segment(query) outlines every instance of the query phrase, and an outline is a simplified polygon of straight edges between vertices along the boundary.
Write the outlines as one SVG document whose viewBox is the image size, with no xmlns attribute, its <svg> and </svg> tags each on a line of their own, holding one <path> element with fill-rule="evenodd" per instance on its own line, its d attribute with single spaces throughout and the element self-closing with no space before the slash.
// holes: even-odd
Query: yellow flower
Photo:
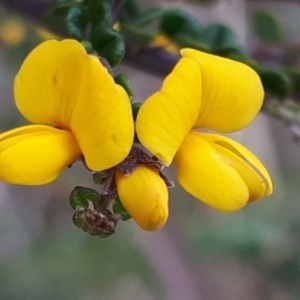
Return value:
<svg viewBox="0 0 300 300">
<path fill-rule="evenodd" d="M 238 143 L 226 137 L 217 134 L 197 132 L 196 129 L 205 128 L 224 133 L 234 132 L 248 126 L 260 110 L 263 101 L 264 93 L 261 82 L 257 74 L 249 67 L 238 62 L 189 49 L 184 49 L 180 52 L 183 56 L 163 84 L 161 90 L 150 97 L 141 108 L 137 117 L 136 130 L 140 141 L 150 152 L 168 166 L 174 161 L 177 168 L 178 181 L 186 191 L 210 206 L 225 212 L 237 211 L 250 201 L 254 201 L 264 196 L 272 193 L 272 182 L 267 171 L 259 160 L 248 150 Z"/>
<path fill-rule="evenodd" d="M 143 165 L 139 165 L 129 176 L 124 175 L 120 170 L 116 170 L 116 182 L 118 194 L 123 205 L 128 212 L 138 224 L 141 227 L 145 230 L 151 231 L 160 229 L 165 223 L 168 217 L 168 190 L 165 182 L 159 175 L 159 173 L 156 167 Z"/>
<path fill-rule="evenodd" d="M 29 185 L 36 185 L 45 184 L 56 179 L 64 168 L 83 155 L 86 165 L 92 170 L 101 171 L 112 167 L 121 162 L 128 154 L 132 145 L 134 132 L 130 100 L 124 89 L 115 83 L 112 77 L 96 56 L 88 55 L 80 43 L 74 40 L 65 40 L 61 42 L 51 40 L 41 44 L 31 52 L 23 64 L 15 79 L 14 89 L 16 104 L 23 116 L 36 125 L 25 126 L 0 134 L 0 179 L 9 183 Z"/>
<path fill-rule="evenodd" d="M 156 36 L 155 37 L 152 41 L 151 40 L 150 47 L 163 48 L 165 51 L 170 53 L 171 54 L 179 54 L 179 49 L 177 45 L 169 39 L 166 35 L 160 34 Z"/>
<path fill-rule="evenodd" d="M 12 19 L 7 19 L 1 22 L 0 25 L 0 40 L 7 45 L 12 46 L 16 46 L 20 44 L 25 38 L 26 32 L 25 27 L 21 20 L 17 18 L 10 18 Z"/>
</svg>

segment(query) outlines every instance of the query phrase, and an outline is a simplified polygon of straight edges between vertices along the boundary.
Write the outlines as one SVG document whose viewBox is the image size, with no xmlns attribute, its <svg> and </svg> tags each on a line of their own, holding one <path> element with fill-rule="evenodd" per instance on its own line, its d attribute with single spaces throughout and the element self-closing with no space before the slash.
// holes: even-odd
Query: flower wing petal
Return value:
<svg viewBox="0 0 300 300">
<path fill-rule="evenodd" d="M 137 116 L 136 127 L 137 134 L 141 142 L 150 152 L 156 156 L 167 165 L 170 165 L 177 150 L 187 134 L 191 129 L 197 119 L 201 103 L 201 72 L 198 64 L 191 59 L 182 58 L 175 67 L 171 74 L 165 80 L 161 90 L 148 98 L 141 108 Z"/>
<path fill-rule="evenodd" d="M 123 205 L 128 212 L 138 224 L 141 227 L 145 230 L 149 230 L 151 231 L 160 229 L 165 223 L 168 217 L 168 190 L 166 185 L 162 178 L 160 177 L 156 168 L 149 166 L 139 165 L 129 176 L 125 176 L 121 171 L 117 170 L 116 175 L 116 181 L 118 194 Z"/>
<path fill-rule="evenodd" d="M 74 136 L 70 132 L 43 125 L 32 125 L 18 128 L 4 133 L 0 135 L 0 179 L 8 183 L 27 185 L 40 185 L 48 183 L 56 179 L 65 167 L 75 161 L 81 153 Z"/>
<path fill-rule="evenodd" d="M 248 202 L 249 196 L 248 188 L 243 180 L 236 170 L 226 164 L 219 155 L 217 151 L 210 142 L 205 141 L 199 133 L 195 132 L 190 132 L 179 149 L 174 159 L 176 165 L 178 170 L 178 181 L 187 192 L 208 205 L 223 212 L 232 212 L 242 208 Z"/>
<path fill-rule="evenodd" d="M 181 53 L 183 57 L 187 57 L 193 59 L 199 63 L 202 74 L 202 84 L 203 88 L 202 95 L 202 105 L 198 120 L 195 124 L 194 128 L 205 127 L 221 132 L 231 132 L 236 131 L 248 126 L 258 113 L 262 105 L 264 94 L 263 87 L 260 79 L 256 72 L 246 65 L 232 60 L 205 53 L 191 49 L 182 49 Z"/>
<path fill-rule="evenodd" d="M 64 40 L 60 42 L 53 40 L 43 43 L 31 52 L 23 64 L 15 80 L 15 93 L 17 106 L 25 117 L 35 123 L 53 123 L 64 129 L 71 130 L 75 136 L 85 157 L 87 165 L 90 169 L 100 171 L 111 167 L 122 161 L 128 154 L 132 145 L 134 132 L 132 115 L 129 97 L 123 88 L 115 83 L 112 77 L 96 56 L 87 54 L 81 44 L 74 40 Z"/>
<path fill-rule="evenodd" d="M 272 194 L 273 190 L 273 186 L 271 178 L 267 170 L 255 155 L 242 145 L 235 141 L 227 137 L 222 136 L 215 134 L 203 133 L 198 134 L 204 139 L 212 143 L 217 150 L 220 156 L 227 164 L 232 166 L 240 175 L 246 183 L 250 192 L 249 201 L 253 201 L 257 200 L 263 196 Z"/>
</svg>

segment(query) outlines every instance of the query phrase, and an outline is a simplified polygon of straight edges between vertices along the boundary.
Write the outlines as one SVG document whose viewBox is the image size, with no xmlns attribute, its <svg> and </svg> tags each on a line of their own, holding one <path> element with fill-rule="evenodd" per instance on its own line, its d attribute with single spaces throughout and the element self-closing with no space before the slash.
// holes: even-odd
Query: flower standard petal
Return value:
<svg viewBox="0 0 300 300">
<path fill-rule="evenodd" d="M 239 130 L 249 125 L 261 108 L 263 101 L 264 93 L 262 84 L 259 77 L 256 72 L 246 65 L 232 60 L 212 55 L 191 49 L 182 49 L 181 53 L 183 57 L 187 57 L 193 59 L 199 63 L 202 74 L 202 104 L 199 118 L 195 124 L 194 128 L 205 127 L 221 132 L 231 132 Z"/>
<path fill-rule="evenodd" d="M 233 212 L 243 207 L 248 202 L 249 196 L 248 188 L 244 181 L 235 169 L 230 166 L 219 156 L 218 151 L 214 148 L 212 144 L 204 140 L 200 134 L 196 132 L 189 133 L 179 149 L 174 159 L 176 165 L 178 170 L 177 176 L 179 182 L 187 192 L 208 205 L 223 212 Z"/>
<path fill-rule="evenodd" d="M 240 175 L 243 179 L 247 185 L 250 193 L 249 202 L 257 200 L 263 196 L 272 194 L 273 190 L 273 186 L 272 181 L 268 172 L 258 158 L 246 148 L 242 145 L 235 141 L 227 137 L 215 134 L 205 133 L 199 133 L 199 137 L 200 136 L 207 141 L 211 142 L 217 150 L 220 156 L 226 163 L 234 168 Z"/>
<path fill-rule="evenodd" d="M 111 167 L 117 164 L 125 158 L 129 152 L 133 141 L 133 122 L 129 97 L 123 88 L 115 83 L 112 77 L 96 56 L 88 55 L 80 43 L 74 40 L 65 40 L 61 42 L 52 40 L 43 43 L 31 52 L 23 64 L 15 80 L 15 91 L 16 103 L 22 114 L 31 121 L 37 123 L 53 123 L 64 129 L 71 130 L 76 138 L 84 155 L 87 164 L 90 169 L 100 171 Z"/>
<path fill-rule="evenodd" d="M 118 194 L 123 205 L 128 212 L 138 224 L 141 227 L 145 230 L 151 231 L 160 229 L 165 223 L 168 217 L 168 190 L 166 185 L 162 178 L 160 177 L 156 168 L 149 166 L 139 165 L 129 176 L 125 176 L 120 170 L 117 170 L 116 175 L 116 181 Z"/>
<path fill-rule="evenodd" d="M 136 127 L 137 134 L 141 142 L 150 152 L 156 156 L 167 165 L 170 165 L 175 154 L 188 132 L 190 131 L 197 119 L 201 103 L 201 72 L 198 63 L 190 59 L 184 58 L 179 61 L 170 75 L 165 80 L 161 90 L 150 97 L 146 101 L 142 106 L 137 116 Z"/>
<path fill-rule="evenodd" d="M 65 167 L 72 163 L 80 156 L 81 152 L 74 137 L 70 132 L 43 125 L 32 125 L 18 128 L 4 133 L 0 135 L 0 179 L 8 183 L 27 185 L 40 185 L 48 183 L 56 179 Z"/>
<path fill-rule="evenodd" d="M 81 44 L 74 40 L 64 40 L 60 42 L 55 40 L 49 40 L 36 47 L 27 57 L 23 63 L 15 79 L 14 86 L 14 91 L 16 104 L 22 114 L 30 121 L 34 123 L 53 123 L 63 128 L 68 128 L 71 116 L 78 100 L 83 83 L 83 79 L 87 70 L 87 62 L 89 58 Z"/>
</svg>

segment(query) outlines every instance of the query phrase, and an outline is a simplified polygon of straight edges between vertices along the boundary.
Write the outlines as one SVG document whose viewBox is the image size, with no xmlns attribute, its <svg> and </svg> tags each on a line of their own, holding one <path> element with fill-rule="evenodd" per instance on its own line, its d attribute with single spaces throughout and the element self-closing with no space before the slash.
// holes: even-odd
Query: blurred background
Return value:
<svg viewBox="0 0 300 300">
<path fill-rule="evenodd" d="M 293 137 L 286 123 L 265 113 L 261 112 L 253 124 L 241 132 L 231 135 L 249 148 L 263 161 L 272 175 L 275 188 L 274 194 L 248 206 L 241 211 L 233 214 L 223 214 L 211 209 L 189 196 L 178 186 L 170 190 L 170 217 L 166 226 L 158 232 L 143 232 L 132 220 L 118 224 L 116 234 L 106 240 L 94 238 L 76 228 L 72 222 L 73 212 L 68 203 L 69 192 L 77 185 L 91 186 L 91 175 L 78 163 L 68 170 L 54 183 L 39 187 L 25 187 L 0 184 L 0 300 L 68 299 L 81 300 L 108 299 L 115 300 L 202 300 L 266 300 L 300 300 L 300 188 L 300 145 Z M 298 45 L 300 41 L 300 5 L 295 1 L 252 1 L 236 0 L 202 1 L 204 2 L 154 1 L 164 7 L 180 7 L 190 12 L 204 24 L 217 22 L 226 24 L 233 29 L 240 44 L 250 52 L 257 47 L 258 42 L 253 31 L 253 14 L 260 10 L 268 11 L 280 21 L 284 35 L 283 45 Z M 13 87 L 14 76 L 27 53 L 40 42 L 51 37 L 50 33 L 26 18 L 2 6 L 0 0 L 0 131 L 27 123 L 14 106 Z M 160 87 L 163 79 L 135 69 L 124 62 L 115 72 L 129 74 L 135 93 L 136 101 L 140 102 Z M 170 170 L 168 175 L 174 180 L 176 175 Z"/>
</svg>

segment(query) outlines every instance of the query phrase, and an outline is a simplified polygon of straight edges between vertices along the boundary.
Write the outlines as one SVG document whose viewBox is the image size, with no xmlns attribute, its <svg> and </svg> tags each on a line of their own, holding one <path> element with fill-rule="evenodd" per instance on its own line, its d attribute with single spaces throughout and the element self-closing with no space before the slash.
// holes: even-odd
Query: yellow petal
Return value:
<svg viewBox="0 0 300 300">
<path fill-rule="evenodd" d="M 116 175 L 116 181 L 118 192 L 118 194 L 123 205 L 128 212 L 138 224 L 141 227 L 145 230 L 151 231 L 160 229 L 165 223 L 168 217 L 168 190 L 166 184 L 159 175 L 156 168 L 148 166 L 139 165 L 134 171 L 133 173 L 126 177 L 121 171 L 117 170 Z"/>
<path fill-rule="evenodd" d="M 209 142 L 205 141 L 199 133 L 191 131 L 186 138 L 179 149 L 174 159 L 176 165 L 178 170 L 178 181 L 188 193 L 210 206 L 224 212 L 232 212 L 242 208 L 248 202 L 249 196 L 248 188 L 244 181 L 235 169 L 223 161 L 215 147 Z"/>
<path fill-rule="evenodd" d="M 248 187 L 250 195 L 249 196 L 249 201 L 253 201 L 257 200 L 266 195 L 270 195 L 272 193 L 273 189 L 272 181 L 268 172 L 258 158 L 246 148 L 232 139 L 222 136 L 214 134 L 203 133 L 199 133 L 199 136 L 207 141 L 211 142 L 217 150 L 219 155 L 223 161 L 234 168 L 238 172 L 245 182 Z"/>
<path fill-rule="evenodd" d="M 262 84 L 259 77 L 256 72 L 246 65 L 232 60 L 212 55 L 195 50 L 189 49 L 182 49 L 181 53 L 183 57 L 187 57 L 193 59 L 199 63 L 202 74 L 202 105 L 199 117 L 194 127 L 196 128 L 203 127 L 212 129 L 221 132 L 232 132 L 243 128 L 250 124 L 261 108 L 263 101 L 264 93 Z"/>
<path fill-rule="evenodd" d="M 88 55 L 80 43 L 74 40 L 64 40 L 60 42 L 51 40 L 41 44 L 31 52 L 23 64 L 15 80 L 15 90 L 16 103 L 22 114 L 29 120 L 35 123 L 53 123 L 64 129 L 71 130 L 75 136 L 85 157 L 87 165 L 91 169 L 99 171 L 109 168 L 117 164 L 125 158 L 130 150 L 133 139 L 133 124 L 130 100 L 124 89 L 115 83 L 112 77 L 96 56 Z"/>
<path fill-rule="evenodd" d="M 198 65 L 194 60 L 182 58 L 178 63 L 170 75 L 165 80 L 161 90 L 150 97 L 146 101 L 142 106 L 138 114 L 136 124 L 136 131 L 141 142 L 150 152 L 156 156 L 167 165 L 170 165 L 177 150 L 188 132 L 190 131 L 197 119 L 201 103 L 201 73 Z"/>
<path fill-rule="evenodd" d="M 149 46 L 151 47 L 158 48 L 162 48 L 167 52 L 171 53 L 172 54 L 177 54 L 179 53 L 179 49 L 177 45 L 170 40 L 167 36 L 163 34 L 158 34 L 160 35 L 155 36 L 153 40 L 151 42 Z"/>
<path fill-rule="evenodd" d="M 4 133 L 0 135 L 0 180 L 13 184 L 32 185 L 40 185 L 48 183 L 56 179 L 64 168 L 76 160 L 81 153 L 74 136 L 70 132 L 43 125 L 32 125 L 18 128 Z"/>
</svg>

